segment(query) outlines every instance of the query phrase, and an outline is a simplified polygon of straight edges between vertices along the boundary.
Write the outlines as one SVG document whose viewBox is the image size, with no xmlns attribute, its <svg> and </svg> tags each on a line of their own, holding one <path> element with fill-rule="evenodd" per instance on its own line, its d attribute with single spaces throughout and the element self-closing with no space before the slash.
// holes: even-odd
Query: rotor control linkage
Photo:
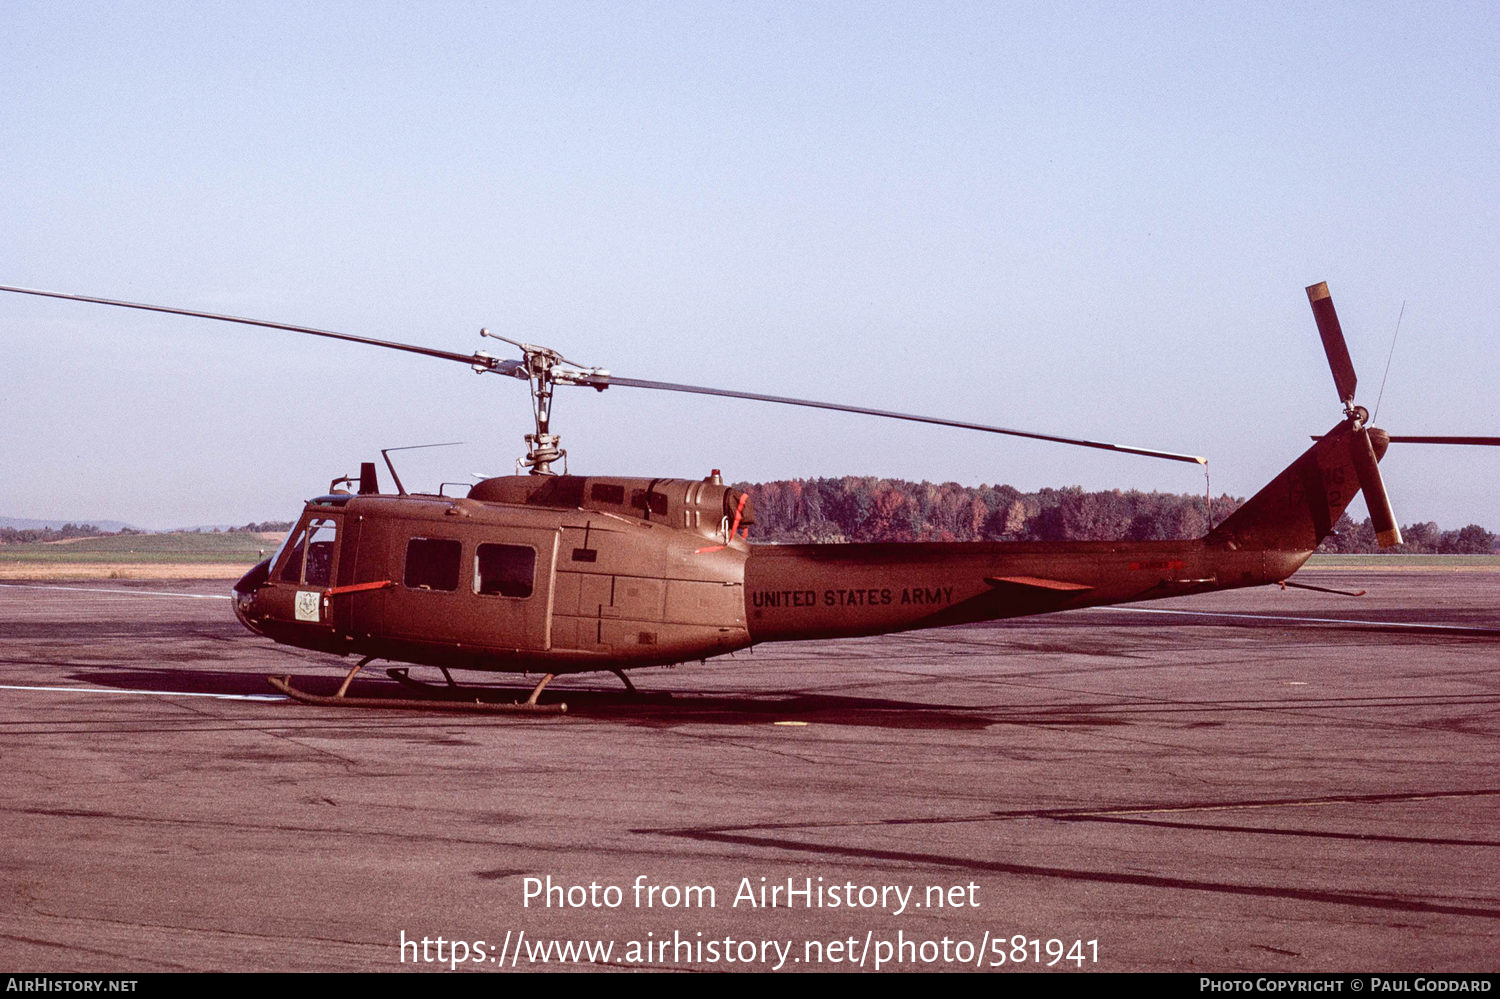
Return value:
<svg viewBox="0 0 1500 999">
<path fill-rule="evenodd" d="M 527 456 L 517 463 L 535 474 L 550 474 L 552 462 L 566 459 L 566 451 L 560 448 L 560 436 L 550 432 L 550 417 L 553 389 L 556 384 L 577 385 L 590 385 L 601 391 L 608 387 L 609 372 L 603 369 L 580 367 L 552 349 L 511 339 L 482 328 L 479 335 L 500 340 L 522 349 L 522 360 L 505 360 L 487 368 L 478 363 L 472 365 L 477 373 L 491 372 L 511 376 L 528 382 L 532 399 L 535 432 L 524 436 L 528 446 Z M 475 356 L 489 359 L 489 355 L 480 353 Z"/>
</svg>

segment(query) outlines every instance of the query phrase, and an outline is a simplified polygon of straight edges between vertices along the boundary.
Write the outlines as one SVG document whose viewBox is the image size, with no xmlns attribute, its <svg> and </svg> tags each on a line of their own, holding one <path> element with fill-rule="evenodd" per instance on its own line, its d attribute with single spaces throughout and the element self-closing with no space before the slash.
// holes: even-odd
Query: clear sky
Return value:
<svg viewBox="0 0 1500 999">
<path fill-rule="evenodd" d="M 476 336 L 481 325 L 627 376 L 825 399 L 1208 455 L 1214 491 L 1249 495 L 1342 415 L 1302 288 L 1328 280 L 1361 378 L 1359 399 L 1373 409 L 1399 312 L 1406 307 L 1378 423 L 1395 433 L 1500 433 L 1500 12 L 1497 4 L 1041 3 L 78 3 L 5 0 L 0 65 L 0 283 L 215 310 L 465 351 L 504 347 Z M 0 515 L 120 519 L 151 527 L 295 517 L 301 501 L 385 447 L 460 439 L 465 446 L 409 453 L 399 466 L 410 488 L 512 470 L 530 420 L 522 384 L 438 361 L 277 332 L 0 295 Z M 620 388 L 560 390 L 553 418 L 576 473 L 768 479 L 853 474 L 946 481 L 1202 491 L 1203 475 L 1191 466 L 803 410 Z M 1394 448 L 1382 466 L 1399 520 L 1500 528 L 1500 449 Z"/>
</svg>

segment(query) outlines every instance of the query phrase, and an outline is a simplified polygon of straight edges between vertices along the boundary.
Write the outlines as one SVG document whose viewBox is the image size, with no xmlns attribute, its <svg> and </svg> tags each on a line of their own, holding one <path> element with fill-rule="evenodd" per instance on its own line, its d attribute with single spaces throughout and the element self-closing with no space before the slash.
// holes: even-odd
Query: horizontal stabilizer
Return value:
<svg viewBox="0 0 1500 999">
<path fill-rule="evenodd" d="M 1056 593 L 1085 591 L 1092 590 L 1092 586 L 1064 581 L 1028 576 L 1010 576 L 1006 577 L 986 577 L 985 582 L 996 589 L 1015 587 L 1027 590 L 1051 592 Z"/>
<path fill-rule="evenodd" d="M 1293 588 L 1326 593 L 1357 597 L 1366 595 L 1367 591 L 1362 589 L 1356 591 L 1309 584 L 1284 579 L 1278 582 L 1281 589 Z"/>
</svg>

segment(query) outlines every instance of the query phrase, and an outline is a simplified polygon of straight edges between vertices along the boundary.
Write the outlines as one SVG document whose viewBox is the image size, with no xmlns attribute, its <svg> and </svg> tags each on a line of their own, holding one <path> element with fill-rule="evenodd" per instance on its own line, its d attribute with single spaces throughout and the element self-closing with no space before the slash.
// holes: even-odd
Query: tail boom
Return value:
<svg viewBox="0 0 1500 999">
<path fill-rule="evenodd" d="M 746 618 L 752 643 L 870 635 L 1156 599 L 1278 582 L 1296 572 L 1330 531 L 1360 487 L 1354 449 L 1366 447 L 1364 435 L 1353 421 L 1345 421 L 1324 436 L 1205 538 L 1181 541 L 1125 542 L 896 543 L 754 546 L 745 567 Z M 1377 457 L 1385 451 L 1386 435 L 1374 430 L 1368 434 Z"/>
</svg>

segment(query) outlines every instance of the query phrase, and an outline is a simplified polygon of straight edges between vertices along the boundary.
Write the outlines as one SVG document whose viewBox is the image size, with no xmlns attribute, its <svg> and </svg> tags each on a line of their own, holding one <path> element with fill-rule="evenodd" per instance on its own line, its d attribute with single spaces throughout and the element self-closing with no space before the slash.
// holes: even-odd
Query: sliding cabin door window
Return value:
<svg viewBox="0 0 1500 999">
<path fill-rule="evenodd" d="M 533 593 L 536 561 L 536 551 L 532 547 L 502 544 L 480 544 L 476 552 L 475 592 L 484 595 L 497 595 L 516 598 L 527 598 Z"/>
<path fill-rule="evenodd" d="M 406 588 L 439 591 L 453 591 L 457 589 L 460 574 L 461 542 L 449 539 L 411 538 L 407 546 L 404 579 Z"/>
</svg>

